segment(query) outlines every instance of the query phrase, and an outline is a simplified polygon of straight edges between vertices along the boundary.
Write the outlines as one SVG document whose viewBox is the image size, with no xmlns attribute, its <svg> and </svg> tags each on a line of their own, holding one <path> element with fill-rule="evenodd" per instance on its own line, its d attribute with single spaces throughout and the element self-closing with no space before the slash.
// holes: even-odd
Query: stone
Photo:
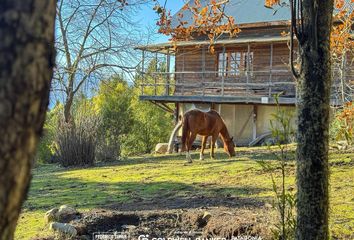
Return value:
<svg viewBox="0 0 354 240">
<path fill-rule="evenodd" d="M 75 209 L 71 207 L 66 205 L 61 205 L 57 213 L 56 214 L 56 220 L 59 222 L 63 223 L 67 223 L 75 219 L 80 215 L 78 211 Z"/>
<path fill-rule="evenodd" d="M 137 226 L 133 225 L 122 225 L 122 229 L 124 229 L 130 231 L 131 231 L 137 228 Z"/>
<path fill-rule="evenodd" d="M 202 219 L 206 221 L 206 222 L 209 221 L 210 217 L 211 219 L 211 214 L 209 212 L 205 211 L 203 215 Z"/>
<path fill-rule="evenodd" d="M 57 221 L 57 213 L 59 210 L 58 208 L 54 208 L 50 210 L 45 213 L 45 222 L 48 223 L 55 221 Z"/>
<path fill-rule="evenodd" d="M 265 205 L 265 208 L 272 209 L 274 207 L 269 203 L 265 203 L 264 207 Z"/>
<path fill-rule="evenodd" d="M 155 153 L 160 154 L 166 154 L 168 150 L 168 143 L 158 143 L 155 148 Z"/>
<path fill-rule="evenodd" d="M 50 224 L 50 230 L 51 230 L 58 233 L 60 236 L 64 236 L 68 238 L 71 238 L 76 236 L 77 235 L 77 231 L 75 227 L 71 225 L 66 223 L 53 222 L 51 223 Z"/>
</svg>

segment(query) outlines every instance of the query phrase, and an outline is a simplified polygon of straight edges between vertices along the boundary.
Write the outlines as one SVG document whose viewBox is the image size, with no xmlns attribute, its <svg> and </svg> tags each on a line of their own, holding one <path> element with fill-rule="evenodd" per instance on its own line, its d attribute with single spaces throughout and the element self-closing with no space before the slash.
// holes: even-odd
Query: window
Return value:
<svg viewBox="0 0 354 240">
<path fill-rule="evenodd" d="M 227 62 L 227 54 L 225 53 L 221 53 L 219 54 L 218 65 L 218 75 L 221 76 L 226 76 Z"/>
<path fill-rule="evenodd" d="M 249 52 L 249 57 L 247 57 L 247 52 L 229 52 L 225 53 L 219 53 L 218 60 L 218 76 L 238 76 L 245 75 L 247 71 L 247 62 L 249 59 L 249 69 L 248 69 L 251 76 L 253 75 L 253 52 Z"/>
</svg>

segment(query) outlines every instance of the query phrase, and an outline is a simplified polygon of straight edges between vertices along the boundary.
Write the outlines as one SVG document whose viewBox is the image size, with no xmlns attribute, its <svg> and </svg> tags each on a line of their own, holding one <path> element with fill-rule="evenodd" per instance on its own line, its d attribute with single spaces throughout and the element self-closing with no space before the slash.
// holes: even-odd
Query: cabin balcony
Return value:
<svg viewBox="0 0 354 240">
<path fill-rule="evenodd" d="M 279 95 L 278 100 L 279 104 L 288 105 L 293 105 L 297 103 L 298 98 L 296 82 L 292 80 L 292 75 L 290 71 L 284 70 L 269 70 L 267 71 L 254 71 L 242 74 L 244 76 L 222 76 L 222 73 L 213 71 L 205 72 L 153 72 L 144 74 L 145 81 L 140 84 L 141 93 L 140 94 L 140 100 L 146 100 L 156 102 L 189 102 L 212 103 L 242 103 L 265 104 L 276 104 L 275 96 Z M 348 101 L 353 101 L 353 95 L 354 89 L 353 82 L 349 80 L 349 85 L 343 86 L 347 89 L 343 90 L 339 79 L 334 77 L 331 92 L 331 105 L 338 106 Z M 191 79 L 201 79 L 192 83 Z M 334 76 L 338 72 L 334 69 Z M 348 75 L 346 77 L 354 77 Z"/>
<path fill-rule="evenodd" d="M 195 41 L 178 43 L 177 48 L 170 44 L 159 44 L 140 47 L 137 49 L 142 50 L 142 62 L 139 73 L 140 77 L 139 83 L 141 90 L 140 99 L 155 102 L 169 103 L 187 102 L 203 103 L 258 104 L 276 104 L 275 96 L 279 94 L 278 103 L 284 105 L 294 105 L 298 102 L 297 85 L 289 68 L 289 49 L 287 43 L 288 39 L 278 36 L 268 37 L 239 38 L 231 40 L 221 40 L 216 44 L 214 53 L 209 52 L 207 46 L 208 42 Z M 341 105 L 344 101 L 353 101 L 353 82 L 348 80 L 354 77 L 353 66 L 348 66 L 343 72 L 333 68 L 333 84 L 331 92 L 331 105 Z"/>
<path fill-rule="evenodd" d="M 180 72 L 156 72 L 144 73 L 144 81 L 140 84 L 141 92 L 140 99 L 161 102 L 203 102 L 226 103 L 250 103 L 275 104 L 275 95 L 279 94 L 279 102 L 282 104 L 296 104 L 296 85 L 290 72 L 286 70 L 269 70 L 267 71 L 252 71 L 234 74 L 213 71 L 195 72 L 188 71 Z"/>
</svg>

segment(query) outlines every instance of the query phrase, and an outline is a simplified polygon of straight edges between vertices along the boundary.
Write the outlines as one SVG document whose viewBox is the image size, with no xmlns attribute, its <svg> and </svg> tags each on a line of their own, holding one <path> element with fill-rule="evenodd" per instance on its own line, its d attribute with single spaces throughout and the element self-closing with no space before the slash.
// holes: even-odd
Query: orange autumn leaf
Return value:
<svg viewBox="0 0 354 240">
<path fill-rule="evenodd" d="M 345 0 L 335 0 L 335 7 L 339 9 L 343 7 L 345 2 L 343 1 Z"/>
<path fill-rule="evenodd" d="M 159 32 L 166 35 L 170 35 L 173 42 L 179 41 L 183 41 L 192 39 L 196 36 L 206 35 L 210 41 L 210 47 L 215 43 L 215 39 L 222 34 L 229 34 L 230 36 L 234 36 L 241 31 L 235 24 L 235 19 L 231 16 L 227 16 L 224 11 L 226 4 L 230 1 L 222 1 L 210 0 L 206 5 L 202 5 L 200 0 L 193 0 L 183 6 L 182 11 L 188 11 L 190 14 L 185 14 L 181 13 L 177 14 L 177 26 L 171 26 L 172 18 L 169 12 L 166 12 L 165 8 L 158 5 L 157 9 L 161 9 L 157 12 L 161 19 L 156 23 L 160 27 Z M 182 18 L 187 15 L 192 15 L 191 19 L 188 23 Z M 213 46 L 208 49 L 212 52 L 215 50 Z"/>
<path fill-rule="evenodd" d="M 200 11 L 200 15 L 205 16 L 208 10 L 208 7 L 207 6 L 205 7 Z"/>
<path fill-rule="evenodd" d="M 267 7 L 271 7 L 274 6 L 274 5 L 279 3 L 281 1 L 279 0 L 265 0 L 265 4 L 263 4 Z"/>
</svg>

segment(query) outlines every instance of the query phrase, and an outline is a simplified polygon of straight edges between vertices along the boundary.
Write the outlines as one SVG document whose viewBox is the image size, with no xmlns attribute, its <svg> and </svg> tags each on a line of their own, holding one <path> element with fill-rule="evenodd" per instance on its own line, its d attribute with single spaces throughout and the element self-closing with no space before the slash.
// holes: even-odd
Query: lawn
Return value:
<svg viewBox="0 0 354 240">
<path fill-rule="evenodd" d="M 149 155 L 84 169 L 67 169 L 54 165 L 39 165 L 33 171 L 33 177 L 28 198 L 24 205 L 16 232 L 15 239 L 29 239 L 36 236 L 44 236 L 50 234 L 44 222 L 44 213 L 51 208 L 66 204 L 76 207 L 81 211 L 85 211 L 95 208 L 104 208 L 108 206 L 123 206 L 127 204 L 130 208 L 153 209 L 161 206 L 165 208 L 184 208 L 183 204 L 176 204 L 190 201 L 196 197 L 202 197 L 207 199 L 236 197 L 239 205 L 253 204 L 263 206 L 263 203 L 271 203 L 274 196 L 269 172 L 264 171 L 257 162 L 261 160 L 267 161 L 272 164 L 276 164 L 274 155 L 265 148 L 238 148 L 235 157 L 227 158 L 226 154 L 218 152 L 216 161 L 207 158 L 203 161 L 195 160 L 193 164 L 185 164 L 185 157 L 179 155 L 153 156 Z M 353 238 L 354 226 L 354 153 L 348 153 L 330 152 L 330 230 L 333 238 L 346 239 Z M 295 162 L 291 161 L 286 170 L 286 181 L 287 187 L 295 187 Z M 276 171 L 275 176 L 279 180 L 281 175 Z M 199 155 L 195 153 L 192 158 L 198 159 Z"/>
</svg>

